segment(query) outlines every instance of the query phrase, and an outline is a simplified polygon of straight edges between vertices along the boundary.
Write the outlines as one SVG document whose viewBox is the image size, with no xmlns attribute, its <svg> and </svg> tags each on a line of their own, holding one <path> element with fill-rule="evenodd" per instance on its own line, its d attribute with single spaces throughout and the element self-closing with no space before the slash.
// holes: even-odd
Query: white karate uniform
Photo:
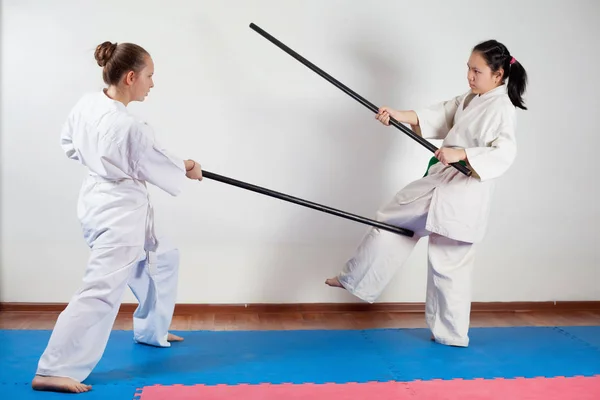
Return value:
<svg viewBox="0 0 600 400">
<path fill-rule="evenodd" d="M 426 321 L 438 343 L 457 346 L 469 346 L 468 329 L 470 320 L 471 276 L 474 260 L 474 244 L 482 240 L 486 231 L 491 198 L 496 179 L 504 174 L 516 158 L 516 109 L 508 97 L 506 87 L 502 85 L 480 96 L 468 92 L 450 100 L 416 111 L 423 138 L 443 139 L 442 147 L 453 147 L 465 149 L 470 167 L 475 173 L 469 178 L 451 166 L 445 166 L 440 162 L 431 166 L 426 176 L 407 185 L 386 205 L 378 211 L 377 220 L 416 231 L 413 239 L 373 228 L 368 231 L 353 257 L 347 263 L 337 278 L 349 292 L 363 300 L 372 303 L 378 298 L 398 269 L 406 260 L 421 237 L 429 236 L 428 255 L 428 274 L 426 300 Z"/>
<path fill-rule="evenodd" d="M 184 161 L 170 154 L 158 144 L 150 127 L 130 114 L 123 103 L 110 99 L 103 91 L 85 95 L 73 108 L 61 133 L 61 144 L 67 156 L 86 166 L 89 172 L 81 187 L 77 210 L 85 240 L 92 250 L 81 288 L 77 291 L 64 311 L 60 314 L 46 349 L 40 359 L 37 371 L 38 375 L 69 377 L 81 382 L 89 375 L 103 354 L 127 284 L 140 302 L 133 319 L 135 341 L 155 346 L 168 347 L 167 337 L 176 298 L 179 258 L 178 249 L 158 240 L 154 227 L 154 217 L 146 182 L 153 184 L 174 196 L 179 195 L 186 174 Z"/>
</svg>

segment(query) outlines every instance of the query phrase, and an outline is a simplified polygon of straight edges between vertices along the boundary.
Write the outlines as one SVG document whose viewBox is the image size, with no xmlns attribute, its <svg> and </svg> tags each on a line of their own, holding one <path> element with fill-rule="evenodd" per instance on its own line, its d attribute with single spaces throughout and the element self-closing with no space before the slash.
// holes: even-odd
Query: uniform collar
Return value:
<svg viewBox="0 0 600 400">
<path fill-rule="evenodd" d="M 479 96 L 481 98 L 493 97 L 494 96 L 503 95 L 507 93 L 507 84 L 503 84 Z"/>
<path fill-rule="evenodd" d="M 121 111 L 127 111 L 127 109 L 125 105 L 121 102 L 113 99 L 108 96 L 106 92 L 107 88 L 103 88 L 101 91 L 101 97 L 107 101 L 107 103 L 111 104 Z"/>
</svg>

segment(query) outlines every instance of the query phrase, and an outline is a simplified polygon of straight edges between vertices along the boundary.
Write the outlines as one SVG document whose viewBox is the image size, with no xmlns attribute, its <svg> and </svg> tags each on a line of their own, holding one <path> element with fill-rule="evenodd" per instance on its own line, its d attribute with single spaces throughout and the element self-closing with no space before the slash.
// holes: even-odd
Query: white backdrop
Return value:
<svg viewBox="0 0 600 400">
<path fill-rule="evenodd" d="M 600 300 L 597 226 L 600 221 L 595 191 L 598 186 L 595 140 L 598 134 L 598 48 L 600 4 L 592 0 L 544 2 L 511 0 L 489 4 L 478 1 L 219 1 L 49 1 L 4 0 L 2 4 L 1 81 L 1 302 L 67 302 L 80 283 L 88 255 L 76 217 L 77 195 L 85 170 L 65 157 L 59 145 L 59 131 L 70 109 L 83 93 L 102 89 L 101 71 L 92 57 L 96 45 L 105 40 L 141 43 L 152 55 L 156 63 L 155 87 L 146 102 L 130 105 L 131 110 L 147 119 L 167 147 L 185 158 L 196 158 L 206 170 L 371 218 L 398 189 L 423 174 L 431 153 L 395 128 L 379 125 L 371 112 L 249 28 L 252 21 L 377 105 L 412 108 L 430 104 L 466 91 L 466 62 L 473 45 L 491 37 L 502 41 L 529 72 L 528 112 L 519 112 L 519 156 L 513 168 L 498 182 L 487 239 L 479 247 L 474 285 L 474 301 Z M 345 292 L 323 285 L 352 253 L 366 229 L 364 225 L 214 181 L 189 182 L 181 196 L 173 198 L 152 187 L 159 226 L 177 242 L 182 253 L 180 303 L 345 302 L 356 300 Z M 379 301 L 419 302 L 424 300 L 427 243 L 424 239 Z M 131 292 L 123 300 L 134 301 Z"/>
</svg>

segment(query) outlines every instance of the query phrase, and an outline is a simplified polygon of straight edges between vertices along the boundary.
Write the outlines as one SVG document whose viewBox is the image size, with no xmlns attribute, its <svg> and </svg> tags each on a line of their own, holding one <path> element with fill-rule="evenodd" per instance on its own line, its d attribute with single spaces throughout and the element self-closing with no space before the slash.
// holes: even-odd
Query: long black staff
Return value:
<svg viewBox="0 0 600 400">
<path fill-rule="evenodd" d="M 339 210 L 316 203 L 308 201 L 254 185 L 203 170 L 201 175 L 205 178 L 211 179 L 266 195 L 310 208 L 347 219 L 362 223 L 398 234 L 410 237 L 415 236 L 413 231 L 390 225 Z"/>
<path fill-rule="evenodd" d="M 271 42 L 312 70 L 325 79 L 375 113 L 378 113 L 379 108 L 362 97 L 344 85 L 290 48 L 253 23 L 251 23 L 250 27 Z M 434 153 L 438 150 L 438 148 L 402 124 L 390 117 L 390 124 L 399 129 L 416 141 Z M 471 176 L 472 171 L 461 163 L 458 162 L 450 164 L 455 168 L 467 176 Z"/>
</svg>

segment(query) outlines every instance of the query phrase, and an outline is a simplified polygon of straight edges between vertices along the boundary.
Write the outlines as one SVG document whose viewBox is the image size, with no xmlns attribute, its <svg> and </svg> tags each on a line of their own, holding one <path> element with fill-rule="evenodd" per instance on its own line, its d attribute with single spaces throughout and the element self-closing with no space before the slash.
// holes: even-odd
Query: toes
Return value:
<svg viewBox="0 0 600 400">
<path fill-rule="evenodd" d="M 91 386 L 82 384 L 77 384 L 74 389 L 75 389 L 77 393 L 81 393 L 89 391 L 91 388 Z"/>
<path fill-rule="evenodd" d="M 79 385 L 79 392 L 81 393 L 86 392 L 90 390 L 91 390 L 91 386 L 89 385 L 81 385 L 83 384 Z"/>
<path fill-rule="evenodd" d="M 326 280 L 326 284 L 333 287 L 337 287 L 341 288 L 344 286 L 338 281 L 340 280 L 336 277 L 337 278 L 331 278 Z"/>
<path fill-rule="evenodd" d="M 167 339 L 167 341 L 172 342 L 179 342 L 185 340 L 182 337 L 169 333 Z"/>
</svg>

